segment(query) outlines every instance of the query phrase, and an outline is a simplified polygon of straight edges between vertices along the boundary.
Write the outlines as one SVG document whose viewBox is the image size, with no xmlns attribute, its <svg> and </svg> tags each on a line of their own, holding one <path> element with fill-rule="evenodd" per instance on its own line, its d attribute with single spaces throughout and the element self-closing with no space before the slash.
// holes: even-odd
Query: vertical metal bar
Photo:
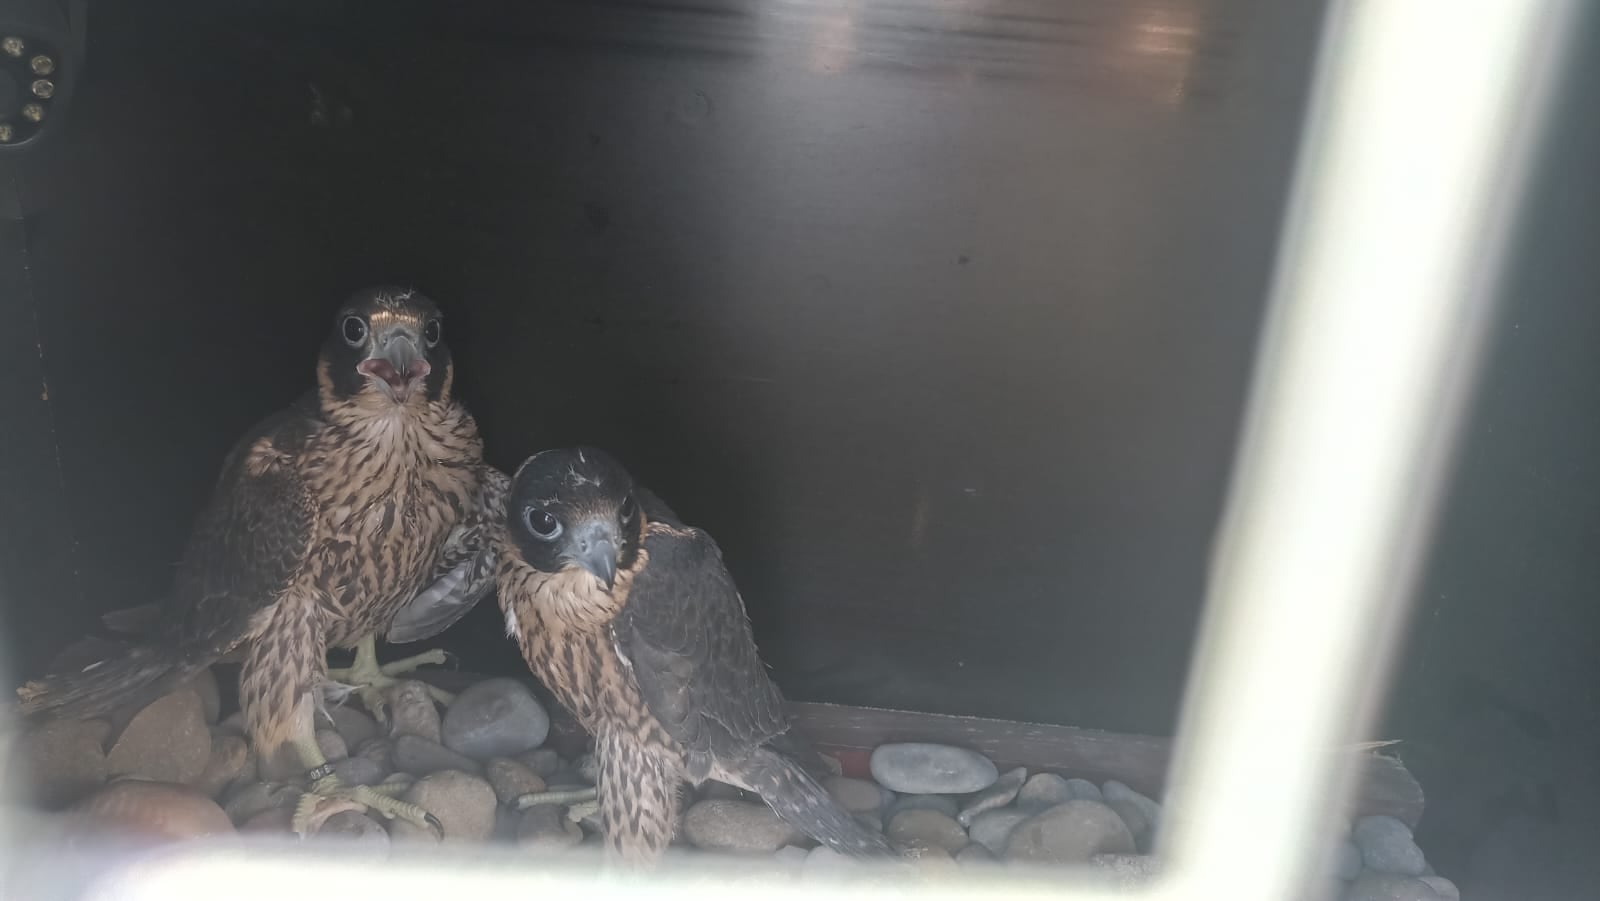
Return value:
<svg viewBox="0 0 1600 901">
<path fill-rule="evenodd" d="M 1304 893 L 1325 830 L 1348 797 L 1352 775 L 1337 748 L 1367 729 L 1404 617 L 1493 300 L 1528 161 L 1576 6 L 1569 2 L 1408 0 L 1340 3 L 1330 13 L 1232 495 L 1218 551 L 1173 774 L 1165 847 L 1176 864 L 1175 895 L 1227 887 L 1229 898 L 1280 900 Z M 1240 872 L 1235 845 L 1250 835 L 1255 868 Z"/>
</svg>

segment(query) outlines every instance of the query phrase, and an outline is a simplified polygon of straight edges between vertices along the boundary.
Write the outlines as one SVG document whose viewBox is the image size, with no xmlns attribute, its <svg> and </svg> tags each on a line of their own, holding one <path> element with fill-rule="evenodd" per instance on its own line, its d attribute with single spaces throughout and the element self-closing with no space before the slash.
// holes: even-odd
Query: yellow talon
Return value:
<svg viewBox="0 0 1600 901">
<path fill-rule="evenodd" d="M 385 721 L 387 705 L 384 691 L 400 681 L 397 677 L 427 665 L 443 665 L 449 660 L 443 649 L 436 649 L 386 664 L 378 664 L 374 636 L 366 635 L 357 645 L 355 659 L 349 667 L 327 669 L 327 681 L 352 687 L 357 698 L 379 721 Z M 454 695 L 429 685 L 429 693 L 436 701 L 447 705 L 454 700 Z"/>
</svg>

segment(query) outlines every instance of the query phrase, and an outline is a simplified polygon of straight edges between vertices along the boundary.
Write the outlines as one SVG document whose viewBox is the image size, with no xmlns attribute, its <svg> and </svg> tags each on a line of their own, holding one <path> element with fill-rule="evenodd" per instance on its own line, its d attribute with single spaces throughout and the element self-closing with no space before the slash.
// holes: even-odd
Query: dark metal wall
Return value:
<svg viewBox="0 0 1600 901">
<path fill-rule="evenodd" d="M 15 169 L 28 214 L 31 273 L 74 555 L 11 615 L 29 630 L 33 663 L 102 610 L 158 597 L 222 452 L 248 423 L 309 385 L 314 349 L 339 294 L 366 281 L 412 281 L 446 306 L 464 394 L 483 424 L 493 461 L 508 467 L 539 447 L 582 441 L 610 447 L 684 514 L 720 537 L 778 681 L 794 696 L 1168 732 L 1175 717 L 1294 147 L 1320 4 L 1191 0 L 955 3 L 789 1 L 685 5 L 589 1 L 533 4 L 259 3 L 102 4 L 91 11 L 90 60 L 64 141 Z M 491 609 L 452 637 L 476 669 L 518 666 Z"/>
</svg>

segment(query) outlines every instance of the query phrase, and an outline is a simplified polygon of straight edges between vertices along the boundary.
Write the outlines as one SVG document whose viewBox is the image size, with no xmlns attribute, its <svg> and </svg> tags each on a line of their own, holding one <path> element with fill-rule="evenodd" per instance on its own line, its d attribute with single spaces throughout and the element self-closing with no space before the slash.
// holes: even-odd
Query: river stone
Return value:
<svg viewBox="0 0 1600 901">
<path fill-rule="evenodd" d="M 934 881 L 952 877 L 959 873 L 960 868 L 956 863 L 951 852 L 942 847 L 921 841 L 912 841 L 899 847 L 902 860 L 910 862 L 918 880 L 925 882 Z"/>
<path fill-rule="evenodd" d="M 1053 773 L 1040 773 L 1029 778 L 1020 789 L 1015 800 L 1018 808 L 1034 812 L 1039 812 L 1074 799 L 1101 800 L 1098 788 L 1094 790 L 1094 797 L 1084 798 L 1077 797 L 1081 792 L 1075 792 L 1072 781 Z"/>
<path fill-rule="evenodd" d="M 1446 897 L 1420 878 L 1368 871 L 1364 873 L 1353 882 L 1344 896 L 1345 901 L 1440 901 Z"/>
<path fill-rule="evenodd" d="M 885 825 L 882 815 L 876 812 L 865 812 L 853 814 L 853 816 L 871 831 L 882 834 L 885 830 Z"/>
<path fill-rule="evenodd" d="M 532 793 L 545 791 L 546 783 L 532 770 L 520 762 L 507 758 L 493 758 L 485 766 L 486 776 L 501 803 L 510 804 L 522 795 Z"/>
<path fill-rule="evenodd" d="M 255 749 L 249 745 L 247 737 L 245 738 L 246 746 L 246 757 L 239 776 L 231 785 L 251 782 L 260 779 L 260 763 Z M 213 732 L 214 737 L 219 734 L 227 734 Z"/>
<path fill-rule="evenodd" d="M 160 698 L 138 712 L 116 740 L 106 757 L 109 775 L 134 775 L 158 782 L 193 783 L 203 774 L 211 753 L 212 741 L 200 698 L 193 690 L 183 689 Z"/>
<path fill-rule="evenodd" d="M 1125 801 L 1138 806 L 1153 831 L 1159 826 L 1162 810 L 1158 803 L 1117 780 L 1106 781 L 1101 790 L 1106 802 Z"/>
<path fill-rule="evenodd" d="M 327 762 L 333 762 L 344 759 L 349 756 L 348 746 L 343 738 L 338 732 L 331 730 L 317 730 L 315 734 L 317 744 Z"/>
<path fill-rule="evenodd" d="M 224 808 L 226 814 L 233 823 L 241 825 L 268 810 L 294 807 L 303 793 L 297 787 L 276 783 L 252 782 L 234 786 L 227 795 Z"/>
<path fill-rule="evenodd" d="M 787 878 L 793 878 L 800 874 L 808 855 L 807 849 L 792 845 L 788 845 L 775 852 L 774 861 L 780 868 L 780 875 Z"/>
<path fill-rule="evenodd" d="M 219 720 L 221 705 L 220 690 L 216 677 L 209 667 L 202 670 L 186 683 L 186 687 L 192 689 L 200 699 L 205 722 L 209 725 L 215 725 Z"/>
<path fill-rule="evenodd" d="M 347 704 L 334 707 L 327 711 L 328 718 L 333 728 L 344 740 L 347 748 L 357 749 L 370 740 L 384 736 L 382 729 L 372 717 Z"/>
<path fill-rule="evenodd" d="M 240 823 L 236 829 L 241 833 L 285 835 L 293 832 L 293 820 L 295 811 L 291 808 L 276 808 L 262 811 Z"/>
<path fill-rule="evenodd" d="M 33 800 L 46 807 L 54 808 L 86 796 L 104 783 L 109 775 L 104 743 L 109 736 L 112 724 L 102 719 L 80 720 L 60 719 L 46 721 L 25 733 L 19 743 L 19 757 L 26 767 L 27 781 Z"/>
<path fill-rule="evenodd" d="M 550 791 L 565 790 L 593 787 L 595 783 L 587 779 L 573 768 L 564 766 L 544 779 Z"/>
<path fill-rule="evenodd" d="M 386 776 L 379 785 L 400 787 L 393 790 L 392 794 L 398 795 L 417 781 L 416 777 L 406 773 L 398 772 L 394 772 Z"/>
<path fill-rule="evenodd" d="M 586 752 L 578 756 L 573 762 L 573 767 L 583 778 L 585 782 L 592 785 L 598 784 L 599 764 L 597 756 L 591 752 Z"/>
<path fill-rule="evenodd" d="M 409 843 L 437 845 L 442 840 L 432 829 L 397 818 L 387 822 L 386 827 L 392 843 Z"/>
<path fill-rule="evenodd" d="M 770 855 L 751 855 L 719 861 L 717 870 L 721 884 L 733 887 L 747 887 L 758 890 L 777 883 L 786 883 L 798 880 L 801 862 L 780 851 Z"/>
<path fill-rule="evenodd" d="M 883 808 L 883 791 L 876 783 L 866 780 L 835 776 L 823 779 L 823 784 L 831 796 L 845 809 L 853 813 L 877 813 Z"/>
<path fill-rule="evenodd" d="M 1018 795 L 1028 776 L 1026 768 L 1016 768 L 1000 776 L 995 783 L 968 799 L 965 805 L 955 819 L 963 826 L 970 826 L 974 818 L 981 813 L 1010 804 Z"/>
<path fill-rule="evenodd" d="M 159 839 L 186 839 L 234 834 L 235 830 L 227 814 L 213 801 L 192 787 L 165 782 L 129 779 L 112 783 L 71 808 L 69 814 L 73 822 L 92 830 Z"/>
<path fill-rule="evenodd" d="M 1074 799 L 1035 815 L 1016 826 L 1007 840 L 1004 855 L 1010 861 L 1053 863 L 1083 862 L 1098 854 L 1130 854 L 1135 852 L 1134 838 L 1121 818 L 1111 807 L 1091 801 Z"/>
<path fill-rule="evenodd" d="M 512 756 L 537 748 L 549 736 L 549 716 L 525 684 L 514 679 L 498 678 L 476 683 L 461 693 L 450 706 L 444 717 L 442 742 L 446 747 L 476 759 Z"/>
<path fill-rule="evenodd" d="M 1135 841 L 1136 851 L 1146 854 L 1149 850 L 1153 836 L 1152 826 L 1139 806 L 1127 800 L 1105 801 L 1107 806 L 1117 812 L 1127 826 Z"/>
<path fill-rule="evenodd" d="M 1065 789 L 1068 796 L 1065 800 L 1083 800 L 1104 801 L 1105 797 L 1099 786 L 1089 780 L 1080 778 L 1070 778 L 1066 780 Z"/>
<path fill-rule="evenodd" d="M 212 747 L 206 767 L 194 784 L 196 788 L 208 797 L 215 799 L 221 796 L 230 785 L 240 780 L 254 778 L 254 772 L 247 772 L 247 765 L 254 765 L 249 748 L 244 738 L 226 733 L 220 733 L 212 735 Z"/>
<path fill-rule="evenodd" d="M 363 756 L 354 756 L 333 763 L 333 773 L 345 787 L 361 785 L 370 786 L 382 783 L 388 774 L 378 762 L 371 758 Z"/>
<path fill-rule="evenodd" d="M 885 815 L 890 819 L 900 812 L 919 809 L 936 810 L 950 817 L 954 818 L 958 816 L 960 806 L 956 800 L 945 795 L 931 794 L 911 794 L 900 796 L 889 805 Z"/>
<path fill-rule="evenodd" d="M 956 862 L 965 866 L 976 866 L 991 865 L 997 862 L 996 856 L 984 845 L 974 841 L 970 843 L 955 854 Z"/>
<path fill-rule="evenodd" d="M 723 800 L 708 800 L 699 802 L 690 807 L 683 819 L 682 828 L 689 841 L 698 849 L 747 853 L 769 853 L 804 838 L 799 832 L 784 822 L 765 804 Z"/>
<path fill-rule="evenodd" d="M 415 735 L 400 735 L 393 739 L 392 759 L 394 770 L 420 776 L 444 770 L 455 770 L 475 774 L 481 773 L 481 768 L 477 762 L 444 746 Z"/>
<path fill-rule="evenodd" d="M 1365 867 L 1375 872 L 1405 876 L 1420 876 L 1426 871 L 1427 863 L 1423 853 L 1415 843 L 1410 828 L 1393 816 L 1365 816 L 1356 822 L 1352 831 L 1352 839 L 1360 850 Z"/>
<path fill-rule="evenodd" d="M 745 792 L 733 785 L 714 780 L 708 780 L 700 785 L 696 794 L 698 800 L 747 800 Z"/>
<path fill-rule="evenodd" d="M 443 770 L 421 777 L 405 794 L 405 799 L 434 815 L 443 824 L 445 843 L 481 842 L 489 839 L 494 830 L 496 802 L 494 791 L 486 781 L 474 775 L 455 770 Z"/>
<path fill-rule="evenodd" d="M 1003 855 L 1007 840 L 1016 826 L 1034 816 L 1031 812 L 1014 809 L 1001 809 L 986 812 L 976 817 L 968 832 L 971 840 L 982 845 L 988 850 L 997 855 Z"/>
<path fill-rule="evenodd" d="M 415 680 L 402 680 L 389 687 L 386 694 L 388 705 L 389 733 L 392 738 L 407 735 L 419 737 L 435 743 L 441 743 L 441 720 L 432 696 L 425 684 Z"/>
<path fill-rule="evenodd" d="M 394 741 L 388 738 L 381 737 L 368 740 L 355 749 L 355 756 L 366 758 L 378 765 L 386 774 L 395 771 L 395 765 L 393 757 Z"/>
<path fill-rule="evenodd" d="M 1129 888 L 1146 885 L 1158 875 L 1160 870 L 1158 859 L 1150 855 L 1136 854 L 1096 854 L 1090 858 L 1090 862 L 1102 876 L 1106 877 L 1110 883 L 1119 888 Z"/>
<path fill-rule="evenodd" d="M 583 835 L 582 830 L 566 816 L 563 808 L 557 805 L 538 805 L 521 812 L 516 833 L 516 841 L 522 847 L 543 850 L 563 850 L 575 847 L 582 842 Z"/>
<path fill-rule="evenodd" d="M 994 764 L 982 755 L 970 750 L 951 746 L 927 743 L 893 743 L 879 746 L 871 753 L 870 768 L 873 778 L 882 786 L 896 792 L 915 794 L 964 794 L 984 790 L 998 779 L 998 771 Z"/>
<path fill-rule="evenodd" d="M 818 845 L 810 850 L 802 863 L 800 875 L 803 882 L 837 880 L 845 877 L 861 866 L 857 859 L 841 854 L 825 846 Z"/>
<path fill-rule="evenodd" d="M 939 812 L 930 810 L 913 810 L 900 812 L 889 822 L 885 835 L 896 847 L 905 848 L 928 846 L 940 848 L 951 854 L 970 844 L 967 834 L 957 821 Z"/>
<path fill-rule="evenodd" d="M 502 805 L 497 805 L 495 809 L 495 823 L 490 841 L 496 843 L 514 843 L 521 818 L 521 811 Z"/>
<path fill-rule="evenodd" d="M 543 748 L 516 755 L 516 759 L 523 763 L 542 779 L 547 780 L 562 768 L 563 762 L 555 750 L 547 748 Z"/>
<path fill-rule="evenodd" d="M 1419 878 L 1440 896 L 1447 901 L 1460 901 L 1461 895 L 1459 888 L 1449 879 L 1436 875 L 1427 875 Z"/>
<path fill-rule="evenodd" d="M 341 853 L 348 850 L 366 853 L 385 854 L 390 846 L 390 836 L 381 824 L 367 815 L 354 811 L 342 811 L 329 817 L 317 831 L 316 836 L 319 840 L 325 839 L 344 843 L 341 847 Z"/>
<path fill-rule="evenodd" d="M 1353 880 L 1359 876 L 1363 868 L 1362 852 L 1353 842 L 1346 840 L 1341 842 L 1335 850 L 1331 868 L 1335 876 L 1342 881 L 1348 882 Z"/>
</svg>

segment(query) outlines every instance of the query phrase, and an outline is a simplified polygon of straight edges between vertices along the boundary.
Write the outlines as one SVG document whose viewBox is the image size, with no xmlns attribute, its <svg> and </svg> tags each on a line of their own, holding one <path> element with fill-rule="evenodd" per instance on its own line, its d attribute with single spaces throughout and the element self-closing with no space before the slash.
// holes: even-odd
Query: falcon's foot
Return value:
<svg viewBox="0 0 1600 901">
<path fill-rule="evenodd" d="M 568 806 L 575 811 L 582 808 L 584 813 L 572 819 L 577 820 L 587 815 L 591 815 L 598 810 L 597 791 L 593 788 L 547 791 L 524 794 L 514 799 L 512 806 L 517 810 L 525 810 L 534 806 L 551 805 L 559 805 Z"/>
<path fill-rule="evenodd" d="M 597 799 L 582 802 L 571 805 L 568 810 L 568 819 L 574 822 L 581 822 L 589 818 L 599 816 L 600 806 Z"/>
<path fill-rule="evenodd" d="M 441 648 L 382 665 L 377 662 L 374 636 L 367 636 L 358 643 L 355 658 L 350 667 L 327 669 L 326 680 L 344 687 L 354 694 L 373 715 L 381 721 L 386 719 L 386 690 L 400 681 L 399 677 L 426 665 L 443 665 L 449 658 Z M 447 705 L 454 700 L 454 695 L 429 685 L 428 690 L 435 700 Z"/>
<path fill-rule="evenodd" d="M 303 837 L 315 834 L 328 817 L 343 810 L 363 810 L 376 813 L 387 819 L 401 819 L 423 828 L 429 829 L 443 837 L 443 827 L 439 820 L 417 805 L 402 801 L 390 796 L 387 792 L 402 790 L 408 786 L 344 786 L 335 776 L 329 775 L 320 779 L 299 799 L 292 821 L 293 832 Z"/>
</svg>

